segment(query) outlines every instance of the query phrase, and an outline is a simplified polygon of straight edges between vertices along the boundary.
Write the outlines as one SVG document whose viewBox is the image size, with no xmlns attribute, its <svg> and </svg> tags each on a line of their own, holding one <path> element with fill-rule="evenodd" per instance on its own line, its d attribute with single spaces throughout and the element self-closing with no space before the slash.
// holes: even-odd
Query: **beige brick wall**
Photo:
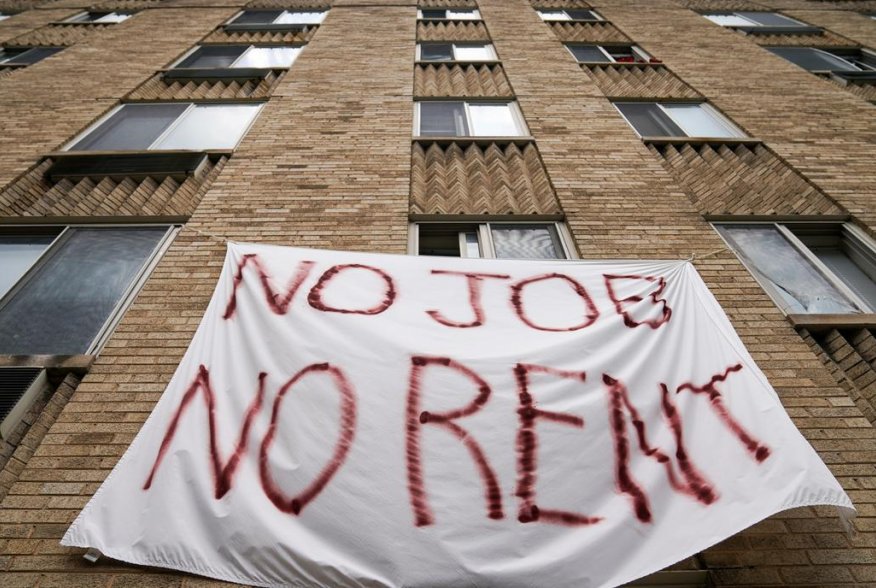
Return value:
<svg viewBox="0 0 876 588">
<path fill-rule="evenodd" d="M 122 454 L 166 386 L 206 307 L 223 259 L 224 245 L 204 232 L 244 240 L 304 246 L 403 253 L 406 249 L 412 154 L 411 136 L 416 28 L 414 0 L 335 0 L 334 7 L 288 74 L 277 84 L 259 119 L 196 208 L 188 227 L 181 232 L 92 368 L 32 454 L 26 449 L 17 471 L 0 478 L 11 486 L 0 508 L 0 569 L 4 586 L 202 586 L 214 583 L 182 575 L 103 561 L 86 565 L 78 550 L 59 548 L 58 539 Z M 581 254 L 585 258 L 676 258 L 717 251 L 724 246 L 677 181 L 629 128 L 590 76 L 578 66 L 526 0 L 479 0 L 479 6 Z M 798 509 L 775 516 L 705 552 L 699 559 L 723 586 L 863 586 L 876 584 L 876 432 L 854 402 L 732 254 L 726 251 L 695 263 L 797 424 L 850 493 L 859 510 L 856 536 L 847 536 L 829 508 Z M 874 106 L 773 56 L 743 36 L 721 29 L 671 0 L 648 0 L 646 11 L 634 0 L 592 1 L 624 33 L 666 63 L 669 69 L 766 144 L 825 195 L 869 224 L 874 217 Z M 118 27 L 75 45 L 52 59 L 0 80 L 0 107 L 15 114 L 0 121 L 0 187 L 6 185 L 231 15 L 244 2 L 232 0 L 169 0 Z M 788 0 L 798 10 L 818 3 Z"/>
</svg>

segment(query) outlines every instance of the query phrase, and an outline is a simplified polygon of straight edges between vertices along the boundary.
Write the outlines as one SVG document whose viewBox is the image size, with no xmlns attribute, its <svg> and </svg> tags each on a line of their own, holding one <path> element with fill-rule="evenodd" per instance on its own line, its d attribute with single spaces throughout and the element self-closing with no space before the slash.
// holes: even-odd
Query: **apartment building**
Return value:
<svg viewBox="0 0 876 588">
<path fill-rule="evenodd" d="M 60 547 L 59 539 L 127 448 L 172 376 L 206 308 L 222 266 L 226 240 L 413 255 L 606 259 L 691 259 L 797 425 L 850 495 L 859 512 L 849 531 L 830 507 L 808 507 L 786 511 L 637 584 L 655 586 L 876 586 L 876 40 L 876 0 L 107 0 L 0 0 L 0 575 L 2 586 L 196 586 L 222 584 L 183 574 L 83 558 L 83 551 Z"/>
</svg>

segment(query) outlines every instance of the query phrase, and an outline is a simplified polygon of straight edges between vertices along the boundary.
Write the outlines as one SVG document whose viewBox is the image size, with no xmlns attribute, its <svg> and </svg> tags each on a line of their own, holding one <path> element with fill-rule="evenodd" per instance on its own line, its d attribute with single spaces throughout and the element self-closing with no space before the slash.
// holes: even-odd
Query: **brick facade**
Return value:
<svg viewBox="0 0 876 588">
<path fill-rule="evenodd" d="M 876 105 L 767 52 L 752 37 L 714 25 L 693 10 L 773 9 L 820 27 L 856 46 L 876 48 L 876 22 L 854 11 L 867 3 L 791 0 L 589 0 L 608 23 L 547 25 L 532 6 L 581 7 L 583 3 L 552 0 L 477 0 L 483 23 L 417 23 L 417 0 L 335 0 L 324 22 L 302 34 L 237 34 L 216 28 L 246 5 L 245 0 L 166 0 L 134 3 L 139 13 L 122 23 L 81 34 L 63 52 L 0 78 L 0 224 L 36 219 L 61 222 L 134 218 L 183 222 L 184 226 L 82 381 L 70 374 L 34 406 L 21 429 L 0 450 L 0 583 L 4 586 L 203 586 L 221 583 L 159 570 L 137 568 L 104 559 L 93 565 L 57 542 L 139 430 L 175 370 L 210 299 L 225 253 L 221 238 L 309 247 L 405 253 L 410 215 L 548 215 L 566 220 L 581 258 L 688 258 L 695 254 L 696 266 L 797 425 L 850 494 L 859 511 L 854 534 L 846 533 L 831 508 L 801 508 L 776 515 L 676 566 L 707 571 L 717 586 L 876 586 L 876 363 L 870 329 L 798 332 L 708 224 L 715 215 L 850 219 L 873 236 L 876 223 Z M 264 109 L 234 153 L 211 159 L 210 168 L 182 182 L 134 180 L 51 182 L 44 176 L 56 150 L 122 100 L 208 100 L 264 100 Z M 759 143 L 646 145 L 630 128 L 608 98 L 706 99 Z M 248 86 L 171 85 L 157 73 L 199 43 L 307 43 L 290 71 Z M 531 135 L 519 141 L 411 141 L 415 98 L 512 97 L 519 105 Z M 414 65 L 416 41 L 492 41 L 499 61 L 489 66 Z M 562 42 L 635 43 L 663 63 L 633 69 L 581 67 Z M 57 0 L 27 4 L 32 7 L 0 23 L 0 42 L 10 47 L 91 4 Z M 265 7 L 328 6 L 324 2 L 265 0 L 251 4 Z M 470 0 L 420 0 L 422 7 L 473 6 Z"/>
</svg>

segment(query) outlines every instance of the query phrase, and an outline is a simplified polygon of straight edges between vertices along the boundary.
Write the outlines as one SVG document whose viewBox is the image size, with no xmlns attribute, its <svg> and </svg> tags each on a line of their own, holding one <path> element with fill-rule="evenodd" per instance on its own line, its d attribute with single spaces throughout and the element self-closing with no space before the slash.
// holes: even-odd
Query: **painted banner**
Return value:
<svg viewBox="0 0 876 588">
<path fill-rule="evenodd" d="M 691 263 L 672 261 L 601 262 L 455 259 L 327 251 L 231 243 L 217 288 L 191 344 L 168 387 L 132 445 L 65 535 L 63 545 L 95 548 L 111 558 L 260 586 L 407 586 L 612 587 L 653 572 L 700 551 L 785 508 L 818 504 L 852 508 L 849 498 L 796 428 Z"/>
</svg>

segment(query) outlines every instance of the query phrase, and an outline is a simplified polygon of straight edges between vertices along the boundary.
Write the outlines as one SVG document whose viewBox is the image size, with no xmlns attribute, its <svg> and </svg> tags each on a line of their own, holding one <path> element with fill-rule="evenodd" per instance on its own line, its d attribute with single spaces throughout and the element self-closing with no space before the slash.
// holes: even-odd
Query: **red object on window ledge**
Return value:
<svg viewBox="0 0 876 588">
<path fill-rule="evenodd" d="M 616 59 L 617 62 L 622 63 L 633 63 L 635 59 L 631 56 L 624 56 Z"/>
<path fill-rule="evenodd" d="M 662 63 L 662 61 L 656 58 L 652 57 L 651 57 L 649 61 L 649 63 Z"/>
</svg>

